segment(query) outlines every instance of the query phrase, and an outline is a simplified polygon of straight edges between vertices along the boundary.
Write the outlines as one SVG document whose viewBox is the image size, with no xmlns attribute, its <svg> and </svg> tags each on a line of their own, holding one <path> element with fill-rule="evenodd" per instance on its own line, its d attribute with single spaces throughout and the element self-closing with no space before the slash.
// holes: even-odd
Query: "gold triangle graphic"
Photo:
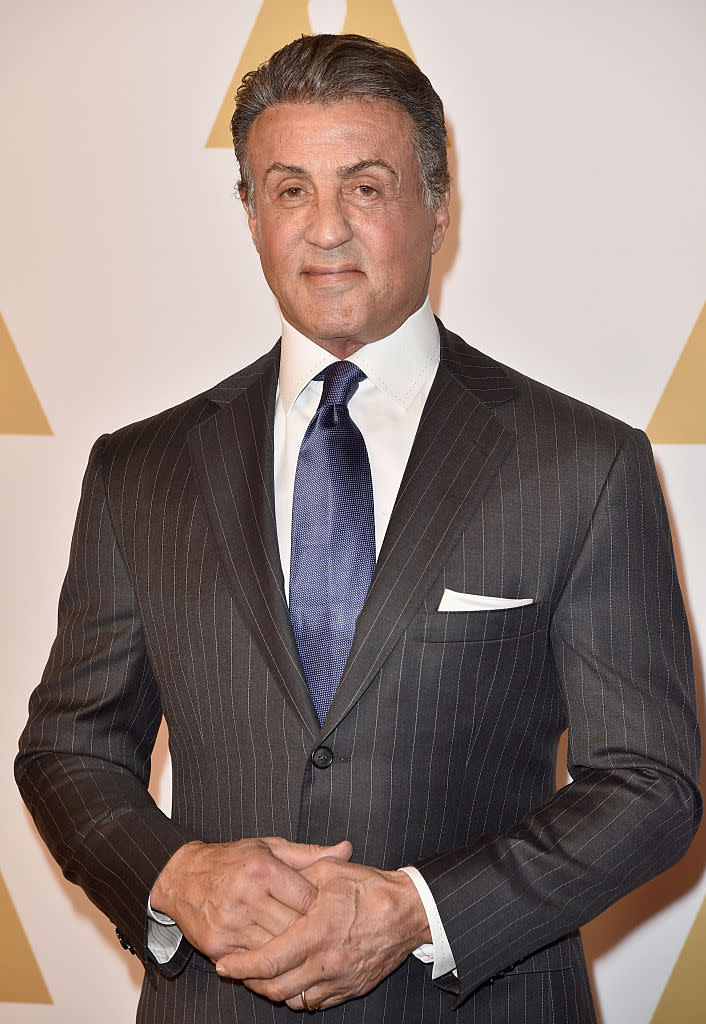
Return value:
<svg viewBox="0 0 706 1024">
<path fill-rule="evenodd" d="M 670 976 L 664 991 L 651 1020 L 652 1024 L 703 1024 L 705 1011 L 704 978 L 704 952 L 706 948 L 706 900 L 704 900 Z"/>
<path fill-rule="evenodd" d="M 0 434 L 19 434 L 40 435 L 53 434 L 51 429 L 29 378 L 3 319 L 0 314 Z"/>
<path fill-rule="evenodd" d="M 681 444 L 706 444 L 706 401 L 704 397 L 706 382 L 706 304 L 702 310 L 668 381 L 665 389 L 647 428 L 647 432 L 652 443 Z"/>
<path fill-rule="evenodd" d="M 295 38 L 313 31 L 308 10 L 308 0 L 291 0 L 286 4 L 279 0 L 264 0 L 205 146 L 213 148 L 231 148 L 230 122 L 234 107 L 235 94 L 244 74 L 266 61 L 272 53 Z M 409 42 L 392 0 L 348 0 L 343 32 L 363 34 L 403 50 L 413 57 Z"/>
<path fill-rule="evenodd" d="M 0 961 L 2 968 L 0 975 L 0 1002 L 6 1002 L 40 1004 L 52 1004 L 52 1000 L 16 910 L 1 874 L 0 877 Z"/>
<path fill-rule="evenodd" d="M 376 40 L 404 51 L 414 60 L 414 56 L 408 39 L 392 0 L 348 0 L 347 13 L 343 29 L 343 33 L 355 33 L 368 36 Z"/>
</svg>

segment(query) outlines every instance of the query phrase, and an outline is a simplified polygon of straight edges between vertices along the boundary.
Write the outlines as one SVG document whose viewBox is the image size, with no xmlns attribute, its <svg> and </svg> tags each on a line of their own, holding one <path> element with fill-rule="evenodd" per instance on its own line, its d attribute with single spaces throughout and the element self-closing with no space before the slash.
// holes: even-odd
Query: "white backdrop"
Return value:
<svg viewBox="0 0 706 1024">
<path fill-rule="evenodd" d="M 231 151 L 204 146 L 261 5 L 260 0 L 124 0 L 120 5 L 93 0 L 1 0 L 0 99 L 3 156 L 0 162 L 0 311 L 53 432 L 52 436 L 0 435 L 0 547 L 3 690 L 0 870 L 53 1000 L 49 1006 L 0 1001 L 0 1021 L 122 1024 L 133 1019 L 140 966 L 119 948 L 110 925 L 60 875 L 41 845 L 9 777 L 29 694 L 41 673 L 55 629 L 56 607 L 85 460 L 95 436 L 201 391 L 269 347 L 277 336 L 277 318 L 233 191 L 237 171 Z M 689 0 L 535 1 L 395 0 L 413 52 L 446 103 L 452 139 L 454 229 L 435 266 L 432 303 L 449 326 L 498 358 L 639 426 L 646 427 L 706 299 L 706 136 L 704 132 L 706 4 Z M 584 930 L 603 1024 L 648 1024 L 706 893 L 706 844 L 698 838 L 686 860 Z M 706 640 L 705 547 L 702 507 L 706 498 L 706 437 L 687 444 L 655 447 L 671 513 L 697 653 Z M 343 0 L 311 4 L 314 29 L 342 25 Z M 169 769 L 163 742 L 156 758 L 155 792 L 168 805 Z M 703 1020 L 703 996 L 677 1024 Z"/>
</svg>

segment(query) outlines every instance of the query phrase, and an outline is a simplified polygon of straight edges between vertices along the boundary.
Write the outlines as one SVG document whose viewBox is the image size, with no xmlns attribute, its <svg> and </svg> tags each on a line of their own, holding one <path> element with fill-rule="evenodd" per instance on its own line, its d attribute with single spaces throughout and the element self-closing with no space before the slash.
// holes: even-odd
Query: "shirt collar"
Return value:
<svg viewBox="0 0 706 1024">
<path fill-rule="evenodd" d="M 348 360 L 359 367 L 377 388 L 403 409 L 407 409 L 433 369 L 438 365 L 440 345 L 438 328 L 427 297 L 424 304 L 389 336 L 364 346 Z M 282 343 L 278 394 L 287 414 L 300 393 L 316 375 L 333 361 L 332 355 L 297 330 L 282 318 Z"/>
</svg>

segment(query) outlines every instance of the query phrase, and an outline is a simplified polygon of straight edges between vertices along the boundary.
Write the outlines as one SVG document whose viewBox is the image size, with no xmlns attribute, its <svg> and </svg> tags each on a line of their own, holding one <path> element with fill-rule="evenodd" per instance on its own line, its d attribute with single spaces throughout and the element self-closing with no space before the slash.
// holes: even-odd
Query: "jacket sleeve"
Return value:
<svg viewBox="0 0 706 1024">
<path fill-rule="evenodd" d="M 151 670 L 135 593 L 115 533 L 105 491 L 101 458 L 102 438 L 93 448 L 84 480 L 67 573 L 60 596 L 58 632 L 41 682 L 30 699 L 29 719 L 22 735 L 14 770 L 18 785 L 40 833 L 67 878 L 81 886 L 93 902 L 115 923 L 120 943 L 147 963 L 155 962 L 146 949 L 146 910 L 149 893 L 164 864 L 180 846 L 196 837 L 163 814 L 148 793 L 151 754 L 162 716 L 159 692 Z M 177 973 L 192 951 L 184 941 L 164 972 Z"/>
<path fill-rule="evenodd" d="M 675 863 L 687 849 L 700 820 L 699 745 L 689 633 L 673 556 L 668 519 L 649 443 L 643 432 L 632 431 L 616 456 L 601 491 L 579 554 L 553 611 L 550 640 L 556 684 L 563 700 L 569 735 L 569 770 L 573 781 L 503 835 L 481 837 L 469 847 L 442 853 L 418 865 L 435 897 L 457 966 L 459 981 L 445 980 L 462 1001 L 478 986 L 587 922 L 623 895 Z"/>
</svg>

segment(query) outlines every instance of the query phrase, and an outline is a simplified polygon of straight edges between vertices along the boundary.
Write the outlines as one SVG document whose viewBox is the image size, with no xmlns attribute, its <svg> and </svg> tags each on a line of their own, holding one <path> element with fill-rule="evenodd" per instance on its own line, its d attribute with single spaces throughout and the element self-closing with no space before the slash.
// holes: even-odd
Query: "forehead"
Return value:
<svg viewBox="0 0 706 1024">
<path fill-rule="evenodd" d="M 378 159 L 402 168 L 411 161 L 416 165 L 412 144 L 414 124 L 410 116 L 393 101 L 357 99 L 328 105 L 314 104 L 282 104 L 265 109 L 254 121 L 248 137 L 248 156 L 252 169 L 267 167 L 274 161 L 314 168 L 320 165 L 343 165 Z"/>
</svg>

